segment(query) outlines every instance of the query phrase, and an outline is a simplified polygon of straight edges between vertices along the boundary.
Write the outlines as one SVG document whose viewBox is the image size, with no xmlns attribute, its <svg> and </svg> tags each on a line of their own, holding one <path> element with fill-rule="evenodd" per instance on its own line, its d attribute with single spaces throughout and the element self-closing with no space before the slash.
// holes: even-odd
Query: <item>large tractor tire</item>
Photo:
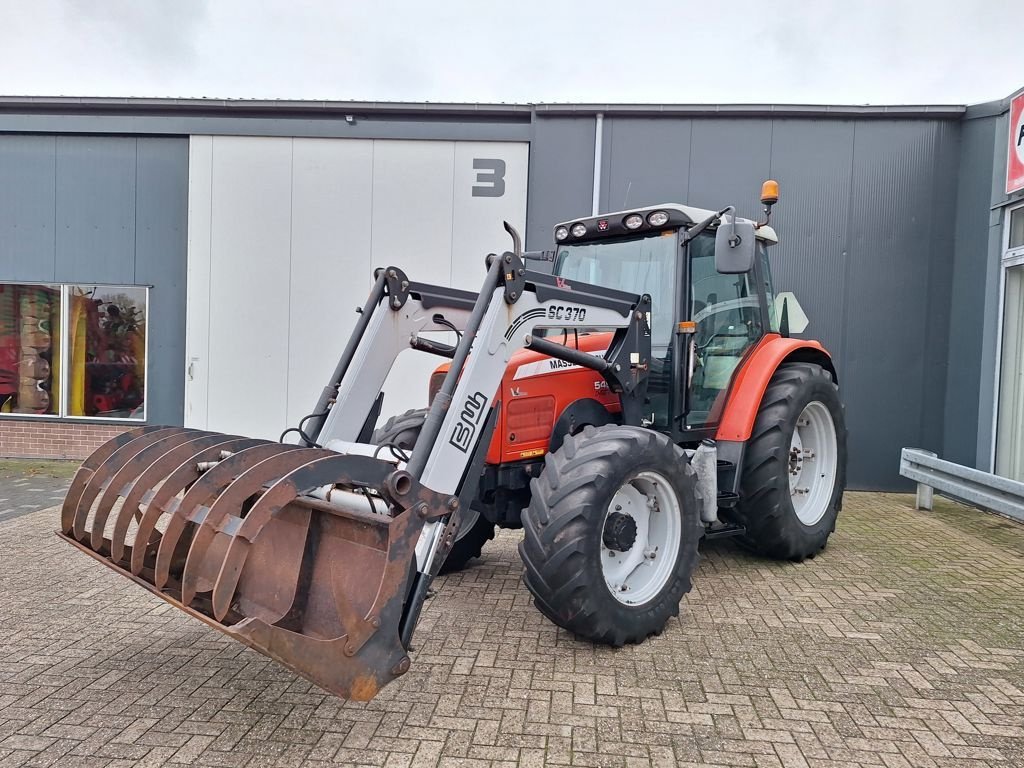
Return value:
<svg viewBox="0 0 1024 768">
<path fill-rule="evenodd" d="M 844 413 L 837 387 L 828 371 L 815 363 L 790 363 L 779 366 L 766 389 L 744 457 L 740 499 L 736 509 L 739 523 L 745 526 L 744 542 L 758 553 L 776 559 L 799 561 L 814 556 L 823 549 L 835 527 L 846 482 L 846 431 Z"/>
<path fill-rule="evenodd" d="M 462 517 L 455 541 L 440 570 L 441 574 L 456 572 L 465 568 L 470 560 L 480 557 L 483 546 L 495 536 L 495 526 L 476 509 L 470 507 L 462 512 Z M 376 445 L 391 444 L 407 452 L 412 450 L 421 430 L 427 414 L 427 409 L 414 409 L 392 417 L 373 433 L 373 440 Z"/>
<path fill-rule="evenodd" d="M 594 642 L 616 646 L 643 641 L 648 635 L 660 633 L 671 618 L 678 615 L 681 598 L 690 590 L 702 532 L 695 492 L 695 474 L 680 449 L 661 433 L 635 427 L 607 425 L 567 436 L 559 449 L 547 455 L 543 473 L 531 482 L 532 501 L 523 514 L 524 538 L 518 549 L 524 565 L 524 581 L 540 611 L 557 625 Z"/>
</svg>

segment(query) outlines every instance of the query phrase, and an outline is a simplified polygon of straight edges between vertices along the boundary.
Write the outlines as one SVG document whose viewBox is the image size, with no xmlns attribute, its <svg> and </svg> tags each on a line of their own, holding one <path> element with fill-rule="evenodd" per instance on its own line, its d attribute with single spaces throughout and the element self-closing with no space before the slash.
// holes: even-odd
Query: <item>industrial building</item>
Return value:
<svg viewBox="0 0 1024 768">
<path fill-rule="evenodd" d="M 776 289 L 795 292 L 811 321 L 805 333 L 821 340 L 835 357 L 850 429 L 849 483 L 852 488 L 900 489 L 899 450 L 906 445 L 928 449 L 949 460 L 1024 480 L 1024 95 L 972 106 L 592 105 L 445 104 L 0 97 L 0 456 L 82 456 L 109 436 L 137 423 L 183 425 L 272 438 L 311 410 L 345 342 L 378 265 L 400 264 L 415 278 L 472 289 L 482 280 L 484 255 L 508 248 L 504 219 L 525 232 L 527 249 L 552 248 L 552 225 L 577 216 L 665 202 L 685 202 L 709 209 L 734 204 L 741 215 L 756 218 L 761 181 L 774 177 L 783 190 L 773 221 L 781 241 L 770 253 Z M 426 403 L 428 362 L 400 359 L 386 390 L 385 414 Z"/>
</svg>

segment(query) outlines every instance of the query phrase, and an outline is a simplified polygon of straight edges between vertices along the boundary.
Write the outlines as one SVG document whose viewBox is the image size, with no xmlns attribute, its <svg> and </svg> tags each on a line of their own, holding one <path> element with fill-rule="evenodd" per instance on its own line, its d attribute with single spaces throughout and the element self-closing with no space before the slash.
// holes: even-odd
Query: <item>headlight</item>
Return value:
<svg viewBox="0 0 1024 768">
<path fill-rule="evenodd" d="M 432 404 L 443 383 L 447 373 L 447 369 L 437 370 L 430 376 L 428 386 L 428 404 Z"/>
<path fill-rule="evenodd" d="M 566 239 L 569 234 L 568 229 L 564 226 L 560 226 L 555 229 L 555 239 L 558 241 L 562 241 Z"/>
<path fill-rule="evenodd" d="M 633 230 L 640 228 L 643 223 L 643 217 L 638 214 L 633 214 L 626 217 L 623 222 L 626 228 Z"/>
<path fill-rule="evenodd" d="M 663 211 L 656 211 L 648 214 L 647 221 L 651 226 L 658 227 L 665 225 L 668 221 L 669 217 L 667 213 Z"/>
<path fill-rule="evenodd" d="M 581 223 L 577 223 L 572 226 L 571 230 L 571 234 L 575 237 L 581 237 L 585 235 L 587 231 L 586 226 Z"/>
</svg>

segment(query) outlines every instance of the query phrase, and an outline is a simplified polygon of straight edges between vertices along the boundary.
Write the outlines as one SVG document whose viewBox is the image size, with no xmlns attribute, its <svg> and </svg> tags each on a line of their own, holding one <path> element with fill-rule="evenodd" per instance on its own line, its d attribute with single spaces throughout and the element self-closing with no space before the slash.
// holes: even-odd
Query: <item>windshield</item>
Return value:
<svg viewBox="0 0 1024 768">
<path fill-rule="evenodd" d="M 673 230 L 646 237 L 627 240 L 591 242 L 559 246 L 553 273 L 564 278 L 638 294 L 648 293 L 652 298 L 652 346 L 664 348 L 670 343 L 673 326 L 674 293 L 676 285 L 676 266 L 677 232 Z"/>
</svg>

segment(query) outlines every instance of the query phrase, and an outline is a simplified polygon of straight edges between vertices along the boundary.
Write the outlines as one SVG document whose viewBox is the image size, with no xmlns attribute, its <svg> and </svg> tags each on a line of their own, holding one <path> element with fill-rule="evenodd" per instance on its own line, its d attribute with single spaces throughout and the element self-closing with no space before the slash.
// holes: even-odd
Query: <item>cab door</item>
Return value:
<svg viewBox="0 0 1024 768">
<path fill-rule="evenodd" d="M 695 331 L 690 334 L 686 358 L 689 366 L 685 401 L 684 428 L 686 432 L 712 427 L 719 422 L 733 374 L 745 356 L 765 335 L 767 320 L 767 306 L 764 292 L 759 289 L 761 281 L 770 278 L 761 275 L 763 259 L 758 258 L 754 268 L 744 274 L 720 274 L 715 267 L 715 241 L 713 236 L 701 235 L 690 242 L 687 263 L 687 300 L 688 316 L 695 326 Z"/>
</svg>

